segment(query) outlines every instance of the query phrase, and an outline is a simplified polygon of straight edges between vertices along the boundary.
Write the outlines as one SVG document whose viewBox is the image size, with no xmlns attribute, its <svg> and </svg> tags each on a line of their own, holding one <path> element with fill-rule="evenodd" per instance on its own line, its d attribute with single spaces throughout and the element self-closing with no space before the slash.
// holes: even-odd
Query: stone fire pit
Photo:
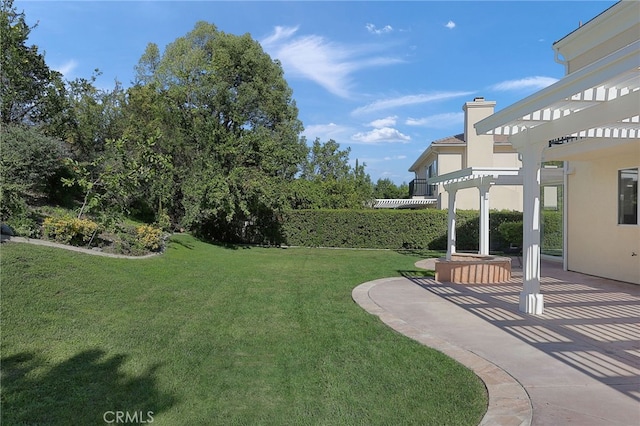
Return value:
<svg viewBox="0 0 640 426">
<path fill-rule="evenodd" d="M 437 259 L 435 263 L 435 280 L 442 282 L 449 282 L 465 284 L 486 284 L 508 282 L 511 278 L 511 258 L 507 257 L 461 253 L 456 253 L 452 255 L 451 260 L 444 258 Z"/>
</svg>

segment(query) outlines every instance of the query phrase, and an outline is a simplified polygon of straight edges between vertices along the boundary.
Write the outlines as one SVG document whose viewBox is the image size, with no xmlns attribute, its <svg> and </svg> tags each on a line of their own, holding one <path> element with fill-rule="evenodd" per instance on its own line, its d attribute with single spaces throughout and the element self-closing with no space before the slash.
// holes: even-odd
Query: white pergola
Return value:
<svg viewBox="0 0 640 426">
<path fill-rule="evenodd" d="M 430 206 L 435 205 L 437 200 L 434 198 L 418 198 L 414 199 L 376 199 L 374 203 L 373 208 L 380 209 L 386 209 L 421 208 L 425 208 Z"/>
<path fill-rule="evenodd" d="M 500 168 L 472 167 L 427 179 L 428 184 L 443 184 L 445 190 L 448 194 L 448 234 L 447 259 L 451 259 L 452 254 L 456 253 L 456 196 L 459 189 L 478 188 L 479 192 L 480 220 L 479 229 L 480 233 L 479 254 L 488 255 L 490 234 L 489 227 L 490 193 L 491 187 L 500 185 L 517 186 L 523 185 L 523 177 L 521 168 Z M 563 180 L 564 170 L 559 168 L 543 169 L 542 180 L 547 183 L 561 183 Z"/>
<path fill-rule="evenodd" d="M 523 258 L 523 289 L 520 295 L 520 311 L 542 315 L 544 307 L 543 297 L 540 291 L 540 206 L 541 164 L 543 160 L 566 158 L 571 155 L 612 148 L 623 144 L 637 143 L 640 136 L 640 41 L 636 41 L 566 76 L 552 85 L 474 124 L 478 134 L 506 134 L 514 148 L 521 154 L 523 166 L 520 174 L 523 186 L 523 219 L 524 225 Z"/>
</svg>

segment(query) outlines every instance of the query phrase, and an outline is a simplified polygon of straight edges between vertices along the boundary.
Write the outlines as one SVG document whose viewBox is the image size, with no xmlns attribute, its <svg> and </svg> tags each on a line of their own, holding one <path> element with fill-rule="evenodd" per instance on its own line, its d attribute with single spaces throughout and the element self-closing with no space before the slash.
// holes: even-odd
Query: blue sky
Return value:
<svg viewBox="0 0 640 426">
<path fill-rule="evenodd" d="M 211 22 L 221 31 L 238 35 L 247 33 L 260 42 L 266 52 L 282 63 L 287 81 L 292 90 L 309 144 L 318 136 L 323 142 L 334 138 L 343 148 L 351 147 L 350 159 L 364 162 L 373 180 L 387 177 L 399 184 L 414 179 L 407 169 L 433 140 L 463 132 L 462 104 L 479 95 L 496 102 L 497 111 L 563 77 L 564 67 L 555 62 L 552 44 L 611 6 L 615 1 L 445 1 L 268 2 L 220 1 L 178 2 L 162 1 L 15 1 L 16 9 L 25 12 L 28 23 L 37 24 L 28 43 L 39 46 L 49 66 L 62 72 L 67 79 L 90 77 L 94 69 L 100 69 L 99 87 L 111 89 L 116 78 L 128 88 L 134 76 L 134 68 L 148 43 L 156 43 L 162 51 L 166 45 L 189 32 L 200 19 Z"/>
</svg>

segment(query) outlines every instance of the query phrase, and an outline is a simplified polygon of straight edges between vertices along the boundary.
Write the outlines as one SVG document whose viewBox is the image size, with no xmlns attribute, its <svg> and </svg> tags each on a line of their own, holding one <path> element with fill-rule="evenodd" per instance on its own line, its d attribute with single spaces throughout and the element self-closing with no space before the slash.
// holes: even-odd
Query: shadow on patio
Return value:
<svg viewBox="0 0 640 426">
<path fill-rule="evenodd" d="M 518 311 L 519 295 L 522 285 L 522 271 L 515 270 L 510 283 L 485 285 L 465 285 L 440 282 L 406 271 L 403 275 L 417 285 L 481 318 L 541 351 L 640 402 L 640 286 L 563 271 L 561 265 L 550 262 L 542 262 L 541 290 L 545 300 L 545 310 L 543 315 L 535 317 Z"/>
</svg>

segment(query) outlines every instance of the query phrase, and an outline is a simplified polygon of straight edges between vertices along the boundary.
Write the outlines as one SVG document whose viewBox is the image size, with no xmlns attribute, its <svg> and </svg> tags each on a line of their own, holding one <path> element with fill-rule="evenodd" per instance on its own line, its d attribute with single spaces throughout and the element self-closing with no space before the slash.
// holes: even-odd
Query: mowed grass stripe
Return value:
<svg viewBox="0 0 640 426">
<path fill-rule="evenodd" d="M 351 301 L 351 290 L 360 283 L 411 269 L 418 258 L 387 251 L 298 249 L 228 248 L 202 243 L 188 236 L 177 236 L 163 256 L 142 260 L 112 259 L 23 244 L 4 244 L 1 249 L 2 391 L 2 424 L 102 424 L 104 411 L 153 412 L 154 424 L 267 424 L 272 425 L 331 424 L 396 424 L 473 425 L 479 422 L 486 409 L 485 387 L 473 373 L 445 356 L 397 334 Z"/>
</svg>

